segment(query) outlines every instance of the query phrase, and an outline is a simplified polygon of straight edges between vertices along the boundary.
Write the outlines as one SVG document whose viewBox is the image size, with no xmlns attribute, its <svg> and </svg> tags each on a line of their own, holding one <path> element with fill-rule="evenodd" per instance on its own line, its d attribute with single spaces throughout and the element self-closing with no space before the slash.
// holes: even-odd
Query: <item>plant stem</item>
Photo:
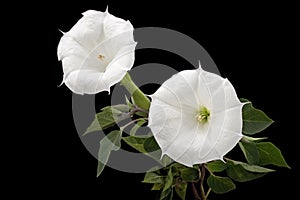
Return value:
<svg viewBox="0 0 300 200">
<path fill-rule="evenodd" d="M 207 200 L 209 193 L 210 195 L 211 189 L 212 188 L 209 188 L 207 192 L 205 197 L 206 197 Z"/>
<path fill-rule="evenodd" d="M 203 184 L 204 183 L 205 173 L 206 171 L 205 166 L 203 163 L 201 166 L 200 184 L 200 188 L 201 200 L 207 200 L 207 196 L 206 196 Z"/>
<path fill-rule="evenodd" d="M 195 198 L 195 200 L 200 200 L 200 197 L 195 186 L 195 184 L 193 181 L 191 184 L 193 193 Z"/>
<path fill-rule="evenodd" d="M 150 101 L 142 91 L 136 85 L 132 80 L 129 74 L 130 73 L 126 73 L 126 74 L 122 80 L 121 83 L 128 91 L 131 94 L 134 101 L 134 104 L 138 106 L 140 108 L 146 111 L 148 111 L 150 106 Z"/>
<path fill-rule="evenodd" d="M 139 118 L 134 120 L 133 120 L 121 127 L 120 126 L 120 130 L 123 130 L 130 125 L 142 119 L 147 120 L 149 119 L 147 118 Z"/>
</svg>

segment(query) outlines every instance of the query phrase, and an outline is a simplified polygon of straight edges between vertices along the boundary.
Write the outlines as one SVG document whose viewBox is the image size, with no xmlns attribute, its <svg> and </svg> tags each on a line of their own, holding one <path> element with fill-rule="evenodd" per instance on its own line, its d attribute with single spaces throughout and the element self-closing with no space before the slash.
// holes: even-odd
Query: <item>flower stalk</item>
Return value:
<svg viewBox="0 0 300 200">
<path fill-rule="evenodd" d="M 126 73 L 126 74 L 122 80 L 121 82 L 121 86 L 122 84 L 132 96 L 133 100 L 135 105 L 142 109 L 146 111 L 148 111 L 150 106 L 150 102 L 149 98 L 147 98 L 145 94 L 140 90 L 132 80 L 129 74 L 130 73 Z"/>
</svg>

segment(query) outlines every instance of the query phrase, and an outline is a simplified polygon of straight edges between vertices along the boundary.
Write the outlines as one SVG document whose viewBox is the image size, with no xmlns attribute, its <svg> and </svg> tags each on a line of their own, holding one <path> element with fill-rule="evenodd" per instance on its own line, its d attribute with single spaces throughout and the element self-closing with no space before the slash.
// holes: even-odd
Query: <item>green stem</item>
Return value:
<svg viewBox="0 0 300 200">
<path fill-rule="evenodd" d="M 123 130 L 130 125 L 140 120 L 145 119 L 143 120 L 148 120 L 148 118 L 140 118 L 133 120 L 121 127 L 120 126 L 120 130 Z"/>
<path fill-rule="evenodd" d="M 211 191 L 211 188 L 209 188 L 207 192 L 205 198 L 206 196 L 206 200 L 207 199 Z"/>
<path fill-rule="evenodd" d="M 130 73 L 126 73 L 126 74 L 122 80 L 121 83 L 128 91 L 132 96 L 135 105 L 136 105 L 140 108 L 146 111 L 148 111 L 150 106 L 150 101 L 146 96 L 136 85 L 132 80 L 129 74 Z"/>
<path fill-rule="evenodd" d="M 206 171 L 205 166 L 203 163 L 201 166 L 200 184 L 200 188 L 201 200 L 207 200 L 207 196 L 206 196 L 203 184 L 204 183 L 205 173 Z"/>
</svg>

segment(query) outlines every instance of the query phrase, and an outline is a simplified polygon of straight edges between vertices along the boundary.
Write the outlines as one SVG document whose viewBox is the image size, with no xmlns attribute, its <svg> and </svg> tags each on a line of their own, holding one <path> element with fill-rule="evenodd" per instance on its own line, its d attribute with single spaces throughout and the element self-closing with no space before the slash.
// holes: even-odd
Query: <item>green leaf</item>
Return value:
<svg viewBox="0 0 300 200">
<path fill-rule="evenodd" d="M 171 167 L 168 172 L 168 174 L 166 178 L 165 179 L 165 184 L 163 190 L 164 191 L 165 191 L 171 187 L 173 182 L 173 178 L 172 169 Z"/>
<path fill-rule="evenodd" d="M 152 172 L 147 172 L 145 175 L 144 180 L 141 182 L 146 183 L 162 184 L 164 183 L 164 179 L 165 177 L 156 173 L 151 171 Z"/>
<path fill-rule="evenodd" d="M 133 135 L 134 136 L 139 128 L 144 124 L 146 123 L 146 120 L 142 118 L 141 117 L 138 121 L 133 127 L 130 131 L 130 135 Z"/>
<path fill-rule="evenodd" d="M 123 141 L 124 141 L 130 146 L 140 152 L 143 153 L 148 156 L 155 160 L 159 163 L 164 166 L 166 166 L 173 162 L 173 160 L 166 155 L 163 156 L 161 160 L 161 150 L 158 151 L 154 153 L 149 153 L 144 149 L 144 145 L 145 141 L 150 137 L 134 136 L 128 136 L 126 137 L 122 137 Z"/>
<path fill-rule="evenodd" d="M 98 162 L 97 173 L 97 177 L 101 174 L 107 162 L 110 155 L 111 151 L 116 151 L 120 149 L 121 143 L 121 136 L 122 132 L 120 130 L 116 130 L 109 133 L 109 134 L 100 141 L 100 146 L 98 154 Z"/>
<path fill-rule="evenodd" d="M 251 172 L 262 173 L 274 172 L 276 170 L 266 168 L 264 167 L 259 166 L 255 165 L 253 165 L 246 163 L 238 161 L 231 160 L 229 161 L 228 162 L 235 165 L 240 165 L 246 170 Z"/>
<path fill-rule="evenodd" d="M 148 137 L 142 137 L 132 136 L 128 136 L 126 137 L 122 137 L 123 140 L 130 146 L 138 151 L 142 153 L 147 153 L 147 152 L 144 148 L 144 143 L 147 138 Z"/>
<path fill-rule="evenodd" d="M 84 133 L 83 136 L 85 136 L 87 134 L 91 132 L 98 131 L 102 130 L 101 125 L 100 127 L 99 122 L 97 118 L 97 114 L 95 117 L 95 118 L 87 129 Z"/>
<path fill-rule="evenodd" d="M 275 145 L 270 142 L 250 142 L 249 140 L 246 142 L 242 140 L 239 144 L 249 164 L 260 165 L 266 165 L 270 164 L 281 167 L 285 167 L 290 168 L 286 162 L 280 151 Z"/>
<path fill-rule="evenodd" d="M 160 149 L 154 137 L 155 136 L 150 136 L 152 137 L 147 138 L 144 143 L 144 149 L 148 152 L 152 152 L 156 151 Z"/>
<path fill-rule="evenodd" d="M 187 167 L 179 163 L 175 162 L 168 167 L 170 167 L 180 170 L 181 170 L 186 168 Z"/>
<path fill-rule="evenodd" d="M 264 167 L 259 166 L 255 165 L 250 165 L 246 163 L 241 163 L 241 166 L 248 171 L 253 172 L 260 173 L 264 173 L 273 172 L 276 170 L 266 168 Z"/>
<path fill-rule="evenodd" d="M 193 181 L 197 178 L 199 173 L 197 169 L 191 168 L 186 168 L 182 170 L 181 171 L 181 175 L 180 175 L 182 179 L 188 182 L 192 182 Z"/>
<path fill-rule="evenodd" d="M 118 104 L 120 105 L 109 106 L 102 108 L 100 112 L 95 115 L 95 119 L 93 120 L 91 124 L 87 129 L 83 135 L 83 136 L 91 132 L 103 130 L 113 126 L 118 122 L 123 120 L 128 117 L 122 115 L 127 112 L 128 112 L 129 108 L 128 106 L 123 104 Z"/>
<path fill-rule="evenodd" d="M 254 108 L 251 102 L 245 99 L 241 99 L 242 102 L 250 102 L 243 106 L 242 112 L 243 118 L 243 133 L 247 134 L 252 135 L 256 133 L 260 132 L 265 129 L 273 123 L 274 121 L 267 116 L 264 112 L 258 109 Z"/>
<path fill-rule="evenodd" d="M 224 161 L 216 160 L 218 161 L 215 161 L 207 163 L 207 165 L 206 165 L 208 169 L 212 172 L 220 172 L 224 171 L 227 167 L 226 163 L 222 162 Z"/>
<path fill-rule="evenodd" d="M 167 190 L 163 191 L 162 192 L 160 196 L 160 200 L 173 200 L 173 188 L 168 188 Z"/>
<path fill-rule="evenodd" d="M 260 157 L 255 143 L 251 142 L 239 142 L 239 145 L 248 163 L 251 164 L 257 165 L 259 163 Z"/>
<path fill-rule="evenodd" d="M 256 179 L 261 177 L 265 175 L 267 173 L 254 173 L 247 170 L 239 163 L 241 162 L 232 162 L 228 161 L 228 166 L 226 170 L 228 176 L 234 180 L 240 182 L 244 182 Z"/>
<path fill-rule="evenodd" d="M 230 178 L 226 177 L 214 176 L 216 175 L 210 175 L 207 180 L 207 184 L 208 184 L 212 191 L 218 194 L 221 194 L 226 193 L 230 191 L 235 189 L 236 187 L 232 180 Z"/>
<path fill-rule="evenodd" d="M 187 183 L 183 182 L 180 182 L 182 183 L 176 185 L 175 188 L 175 190 L 178 196 L 183 200 L 185 200 L 186 193 L 187 187 Z"/>
<path fill-rule="evenodd" d="M 279 148 L 276 147 L 273 143 L 269 142 L 262 142 L 256 144 L 260 159 L 259 165 L 266 165 L 270 164 L 281 167 L 285 167 L 290 168 L 288 164 L 286 162 Z"/>
<path fill-rule="evenodd" d="M 152 188 L 150 189 L 153 190 L 161 190 L 164 186 L 164 184 L 160 183 L 154 183 Z"/>
<path fill-rule="evenodd" d="M 174 162 L 169 156 L 165 155 L 163 155 L 162 159 L 158 158 L 159 159 L 159 163 L 163 165 L 164 166 L 166 166 L 172 163 L 173 162 Z M 159 150 L 160 153 L 159 154 L 161 155 L 161 150 Z"/>
</svg>

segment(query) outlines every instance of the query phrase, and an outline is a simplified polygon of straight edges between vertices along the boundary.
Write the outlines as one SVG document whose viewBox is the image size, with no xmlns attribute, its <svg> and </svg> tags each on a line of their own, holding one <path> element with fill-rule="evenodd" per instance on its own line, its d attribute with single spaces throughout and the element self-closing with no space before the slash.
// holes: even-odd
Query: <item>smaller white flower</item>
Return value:
<svg viewBox="0 0 300 200">
<path fill-rule="evenodd" d="M 59 60 L 62 61 L 64 76 L 63 81 L 69 89 L 78 94 L 94 94 L 103 91 L 110 91 L 111 86 L 122 80 L 128 70 L 132 68 L 134 61 L 134 52 L 136 44 L 133 37 L 133 27 L 130 22 L 116 17 L 112 15 L 106 10 L 106 12 L 102 12 L 91 10 L 89 10 L 83 13 L 83 17 L 66 33 L 62 37 L 59 43 L 57 51 Z"/>
<path fill-rule="evenodd" d="M 239 141 L 243 137 L 242 132 L 242 104 L 239 100 L 233 87 L 229 81 L 215 74 L 207 72 L 199 67 L 199 69 L 182 71 L 172 77 L 162 84 L 160 88 L 152 95 L 152 101 L 149 112 L 149 126 L 163 153 L 167 155 L 174 160 L 182 164 L 190 167 L 194 165 L 208 162 L 214 160 L 223 160 L 223 156 L 229 152 Z"/>
</svg>

